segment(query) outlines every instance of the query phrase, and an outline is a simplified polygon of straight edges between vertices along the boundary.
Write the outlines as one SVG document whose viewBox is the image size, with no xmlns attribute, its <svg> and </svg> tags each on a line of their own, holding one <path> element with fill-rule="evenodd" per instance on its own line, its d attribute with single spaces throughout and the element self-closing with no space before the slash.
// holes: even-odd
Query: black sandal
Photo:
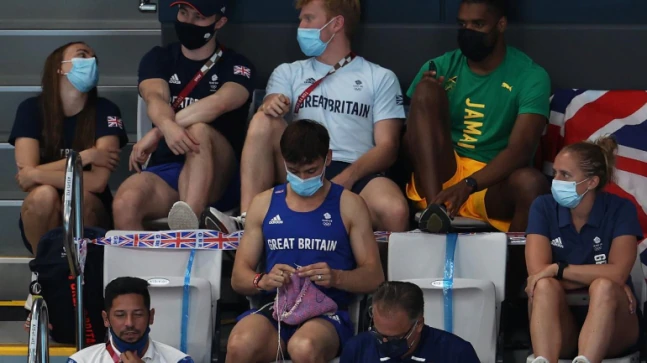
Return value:
<svg viewBox="0 0 647 363">
<path fill-rule="evenodd" d="M 451 229 L 451 220 L 452 220 L 448 214 L 444 205 L 432 204 L 420 213 L 418 220 L 419 228 L 421 231 L 431 233 L 448 233 Z"/>
</svg>

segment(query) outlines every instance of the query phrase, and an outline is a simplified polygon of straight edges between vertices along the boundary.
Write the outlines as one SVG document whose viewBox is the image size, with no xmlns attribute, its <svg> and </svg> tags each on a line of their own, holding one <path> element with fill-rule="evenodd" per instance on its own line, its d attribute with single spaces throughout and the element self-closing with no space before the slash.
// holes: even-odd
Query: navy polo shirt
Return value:
<svg viewBox="0 0 647 363">
<path fill-rule="evenodd" d="M 248 90 L 249 96 L 247 103 L 237 109 L 224 114 L 210 122 L 211 126 L 222 134 L 229 142 L 233 148 L 238 159 L 241 153 L 246 131 L 249 107 L 254 89 L 256 71 L 250 61 L 243 56 L 228 48 L 224 48 L 222 56 L 217 62 L 199 82 L 179 106 L 179 111 L 200 100 L 216 93 L 225 83 L 232 82 L 239 84 Z M 138 73 L 139 82 L 150 79 L 162 79 L 168 83 L 171 97 L 168 103 L 172 104 L 189 82 L 205 64 L 208 59 L 197 61 L 191 60 L 182 55 L 180 42 L 176 42 L 164 47 L 156 46 L 144 55 L 140 63 Z M 167 163 L 184 161 L 184 155 L 174 155 L 162 137 L 156 150 L 152 155 L 148 165 L 152 166 Z"/>
<path fill-rule="evenodd" d="M 386 357 L 382 357 L 379 352 L 379 343 L 373 335 L 368 332 L 362 333 L 354 337 L 344 345 L 342 354 L 339 363 L 376 362 L 403 363 L 432 362 L 459 363 L 478 363 L 479 359 L 472 345 L 468 342 L 453 334 L 424 325 L 421 335 L 420 341 L 416 349 L 411 356 L 401 359 L 394 359 Z"/>
<path fill-rule="evenodd" d="M 606 264 L 613 240 L 617 237 L 626 235 L 637 236 L 639 240 L 642 239 L 642 232 L 635 206 L 628 200 L 607 192 L 601 192 L 597 194 L 587 222 L 578 233 L 572 223 L 570 209 L 559 205 L 551 195 L 542 195 L 535 200 L 530 209 L 528 226 L 526 234 L 537 234 L 547 237 L 551 244 L 552 256 L 553 263 L 560 261 L 575 265 L 594 264 Z"/>
</svg>

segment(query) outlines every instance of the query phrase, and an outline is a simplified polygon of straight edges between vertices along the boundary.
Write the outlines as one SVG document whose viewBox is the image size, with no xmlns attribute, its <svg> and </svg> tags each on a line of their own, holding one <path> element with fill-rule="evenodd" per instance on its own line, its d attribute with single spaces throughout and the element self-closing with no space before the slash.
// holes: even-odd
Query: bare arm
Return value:
<svg viewBox="0 0 647 363">
<path fill-rule="evenodd" d="M 552 254 L 549 240 L 545 236 L 537 234 L 529 234 L 526 238 L 525 253 L 525 257 L 529 276 L 535 275 L 549 266 L 552 265 Z M 566 290 L 580 289 L 586 287 L 586 285 L 564 279 L 560 281 L 562 287 Z"/>
<path fill-rule="evenodd" d="M 582 265 L 570 265 L 564 269 L 563 275 L 565 279 L 582 284 L 589 285 L 595 280 L 599 278 L 608 278 L 621 285 L 625 285 L 636 259 L 637 251 L 637 237 L 629 235 L 625 235 L 614 238 L 608 258 L 608 264 Z"/>
<path fill-rule="evenodd" d="M 504 180 L 516 170 L 530 165 L 531 158 L 539 142 L 546 123 L 546 118 L 538 114 L 521 114 L 517 118 L 511 134 L 509 140 L 508 146 L 502 151 L 490 162 L 482 169 L 471 176 L 477 181 L 478 190 L 482 190 L 488 188 Z"/>
<path fill-rule="evenodd" d="M 175 122 L 176 115 L 169 103 L 170 99 L 170 91 L 168 83 L 165 80 L 157 78 L 143 80 L 139 86 L 139 91 L 147 106 L 147 113 L 154 125 L 162 129 L 167 125 Z"/>
<path fill-rule="evenodd" d="M 25 137 L 21 137 L 16 139 L 15 144 L 15 157 L 16 163 L 19 169 L 26 167 L 37 167 L 40 162 L 40 156 L 39 141 L 35 139 Z"/>
<path fill-rule="evenodd" d="M 243 106 L 247 101 L 249 97 L 249 93 L 247 89 L 238 83 L 232 82 L 227 82 L 215 93 L 192 104 L 177 113 L 176 118 L 176 122 L 181 126 L 185 128 L 196 123 L 210 123 L 225 113 L 235 110 Z"/>
<path fill-rule="evenodd" d="M 377 243 L 371 227 L 369 212 L 364 200 L 359 196 L 344 190 L 341 200 L 342 219 L 347 222 L 352 251 L 357 265 L 356 269 L 348 271 L 338 270 L 333 270 L 332 286 L 338 289 L 354 293 L 361 293 L 365 294 L 374 292 L 377 288 L 384 280 L 384 276 L 379 254 Z"/>
<path fill-rule="evenodd" d="M 348 167 L 342 172 L 346 177 L 341 179 L 349 180 L 348 184 L 352 185 L 360 179 L 367 175 L 385 171 L 396 161 L 399 149 L 400 137 L 400 133 L 402 126 L 402 120 L 398 119 L 390 119 L 376 122 L 374 132 L 375 146 Z"/>
<path fill-rule="evenodd" d="M 236 253 L 231 281 L 232 287 L 237 293 L 248 296 L 255 295 L 258 291 L 253 284 L 254 277 L 263 252 L 264 246 L 262 228 L 262 223 L 270 204 L 271 196 L 271 191 L 266 191 L 254 197 L 246 216 L 245 230 Z"/>
<path fill-rule="evenodd" d="M 109 168 L 99 167 L 95 165 L 92 170 L 83 172 L 83 181 L 84 189 L 90 192 L 96 193 L 100 193 L 104 191 L 107 185 L 110 174 Z M 58 189 L 64 189 L 65 185 L 65 170 L 59 170 L 57 171 L 36 169 L 34 176 L 35 182 L 42 185 L 50 185 Z M 98 138 L 95 145 L 98 149 L 110 150 L 119 148 L 119 137 L 112 135 Z"/>
</svg>

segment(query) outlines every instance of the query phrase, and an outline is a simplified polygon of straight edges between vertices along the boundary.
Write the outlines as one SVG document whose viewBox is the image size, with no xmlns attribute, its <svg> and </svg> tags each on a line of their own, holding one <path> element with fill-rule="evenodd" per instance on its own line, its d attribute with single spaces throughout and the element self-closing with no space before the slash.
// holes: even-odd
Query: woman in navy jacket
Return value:
<svg viewBox="0 0 647 363">
<path fill-rule="evenodd" d="M 635 207 L 630 201 L 602 191 L 606 184 L 612 180 L 617 146 L 614 139 L 605 137 L 593 142 L 582 142 L 566 146 L 555 159 L 552 195 L 544 195 L 535 200 L 530 211 L 525 253 L 529 277 L 526 291 L 529 297 L 530 328 L 533 350 L 536 356 L 535 363 L 558 362 L 558 357 L 569 358 L 577 356 L 572 362 L 599 362 L 603 359 L 625 354 L 637 346 L 639 334 L 639 322 L 630 274 L 636 259 L 638 239 L 643 239 Z M 585 296 L 588 289 L 588 305 L 570 306 L 567 302 L 568 291 L 580 289 Z"/>
</svg>

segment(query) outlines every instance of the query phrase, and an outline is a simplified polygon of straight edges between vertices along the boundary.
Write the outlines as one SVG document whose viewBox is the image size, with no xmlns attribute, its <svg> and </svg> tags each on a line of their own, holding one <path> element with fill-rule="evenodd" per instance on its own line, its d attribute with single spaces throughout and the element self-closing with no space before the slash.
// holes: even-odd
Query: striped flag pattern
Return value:
<svg viewBox="0 0 647 363">
<path fill-rule="evenodd" d="M 593 140 L 606 135 L 614 135 L 619 145 L 616 167 L 616 179 L 605 190 L 630 200 L 636 205 L 639 219 L 644 235 L 647 235 L 647 91 L 600 91 L 576 89 L 562 89 L 556 91 L 551 100 L 551 112 L 549 124 L 543 137 L 538 156 L 545 173 L 552 176 L 552 163 L 559 150 L 567 145 L 584 140 Z M 647 271 L 647 238 L 639 243 L 639 250 L 644 271 Z"/>
</svg>

